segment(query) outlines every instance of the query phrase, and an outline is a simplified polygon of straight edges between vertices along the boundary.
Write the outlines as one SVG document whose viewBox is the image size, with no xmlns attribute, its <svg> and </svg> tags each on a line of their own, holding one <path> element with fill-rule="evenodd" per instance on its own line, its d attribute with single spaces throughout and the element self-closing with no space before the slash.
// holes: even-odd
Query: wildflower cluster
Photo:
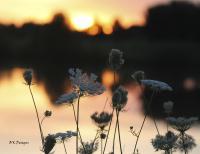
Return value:
<svg viewBox="0 0 200 154">
<path fill-rule="evenodd" d="M 112 107 L 118 110 L 119 111 L 120 111 L 124 108 L 127 103 L 128 98 L 127 97 L 128 93 L 126 89 L 124 87 L 120 86 L 114 91 L 114 93 L 112 99 Z"/>
<path fill-rule="evenodd" d="M 97 80 L 97 76 L 96 75 L 92 73 L 89 75 L 86 73 L 82 73 L 82 70 L 78 69 L 71 68 L 70 70 L 69 68 L 70 79 L 72 83 L 74 91 L 75 92 L 79 93 L 84 96 L 92 95 L 98 95 L 102 94 L 105 90 L 105 87 L 100 84 L 100 83 L 95 80 Z"/>
<path fill-rule="evenodd" d="M 172 117 L 171 117 L 167 118 L 168 123 L 173 127 L 171 128 L 173 128 L 181 133 L 183 133 L 189 129 L 191 128 L 192 124 L 195 124 L 193 123 L 197 122 L 198 118 L 194 117 L 188 118 L 180 117 L 176 118 Z"/>
<path fill-rule="evenodd" d="M 119 115 L 124 109 L 127 104 L 128 100 L 128 92 L 123 86 L 119 84 L 120 86 L 117 85 L 113 91 L 111 105 L 112 109 L 111 113 L 103 111 L 93 113 L 90 117 L 93 122 L 98 128 L 95 136 L 93 141 L 88 142 L 84 142 L 80 132 L 79 121 L 80 111 L 79 104 L 83 96 L 92 96 L 101 95 L 106 89 L 101 83 L 97 81 L 97 76 L 92 73 L 87 73 L 78 68 L 70 68 L 68 72 L 69 72 L 69 79 L 71 82 L 72 87 L 71 91 L 62 95 L 56 100 L 55 104 L 65 104 L 70 106 L 73 110 L 74 119 L 76 126 L 76 132 L 72 131 L 60 132 L 54 134 L 50 134 L 45 136 L 42 129 L 43 125 L 42 124 L 44 119 L 52 116 L 52 111 L 46 110 L 41 121 L 39 115 L 34 97 L 31 88 L 32 83 L 33 73 L 31 69 L 26 70 L 23 74 L 24 79 L 29 90 L 32 98 L 40 132 L 42 144 L 42 151 L 46 154 L 53 154 L 53 149 L 57 143 L 62 143 L 66 154 L 67 154 L 67 149 L 65 145 L 66 141 L 67 141 L 74 137 L 76 138 L 76 154 L 92 154 L 98 150 L 99 142 L 101 149 L 101 154 L 105 154 L 107 142 L 109 138 L 109 133 L 112 128 L 112 121 L 115 120 L 114 133 L 112 140 L 112 154 L 117 153 L 115 147 L 115 140 L 116 134 L 118 134 L 119 140 L 120 153 L 123 154 L 121 137 L 120 128 L 120 122 Z M 166 113 L 167 129 L 166 133 L 163 135 L 160 134 L 156 121 L 153 116 L 153 121 L 157 131 L 157 135 L 153 138 L 151 142 L 153 147 L 156 151 L 163 150 L 167 154 L 172 154 L 173 151 L 179 150 L 186 154 L 190 151 L 196 146 L 195 139 L 191 136 L 186 133 L 199 118 L 193 117 L 189 118 L 179 117 L 178 118 L 172 117 L 173 112 L 172 112 L 174 104 L 171 100 L 163 103 L 164 112 Z M 152 94 L 150 98 L 147 98 L 147 106 L 149 107 L 153 100 L 154 92 L 169 91 L 170 93 L 174 89 L 168 84 L 164 82 L 148 79 L 145 78 L 145 73 L 142 71 L 136 71 L 131 75 L 132 79 L 136 82 L 139 87 L 143 88 L 147 88 L 151 90 Z M 124 63 L 123 54 L 124 53 L 117 49 L 111 49 L 109 56 L 109 64 L 113 71 L 114 82 L 116 82 L 115 77 L 116 74 Z M 141 126 L 138 132 L 132 128 L 133 126 L 130 127 L 130 131 L 134 137 L 136 137 L 133 154 L 139 154 L 139 151 L 137 147 L 138 142 L 148 115 L 145 113 L 143 121 L 141 122 Z M 179 133 L 176 134 L 168 129 L 169 125 Z M 113 120 L 113 116 L 117 118 Z M 144 90 L 142 94 L 146 91 Z M 108 127 L 108 130 L 105 128 Z M 81 143 L 81 146 L 78 144 Z M 105 144 L 103 144 L 105 140 Z"/>
<path fill-rule="evenodd" d="M 176 149 L 176 142 L 178 138 L 178 136 L 173 133 L 174 132 L 168 131 L 164 136 L 160 135 L 157 135 L 155 139 L 152 139 L 152 143 L 153 147 L 157 150 L 155 151 L 161 150 L 165 150 L 163 151 L 168 152 L 173 149 Z"/>
<path fill-rule="evenodd" d="M 97 126 L 98 127 L 102 130 L 108 125 L 111 120 L 112 116 L 113 115 L 106 112 L 101 112 L 100 114 L 97 112 L 95 112 L 95 113 L 91 115 L 91 118 L 93 121 Z"/>
</svg>

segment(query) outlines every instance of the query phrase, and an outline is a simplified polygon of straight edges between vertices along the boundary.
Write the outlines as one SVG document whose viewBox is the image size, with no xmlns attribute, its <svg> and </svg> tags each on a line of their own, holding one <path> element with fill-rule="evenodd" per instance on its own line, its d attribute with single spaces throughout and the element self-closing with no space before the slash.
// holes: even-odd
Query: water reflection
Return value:
<svg viewBox="0 0 200 154">
<path fill-rule="evenodd" d="M 0 153 L 31 154 L 39 153 L 40 141 L 39 131 L 37 127 L 37 122 L 33 108 L 30 95 L 27 88 L 23 83 L 22 73 L 22 69 L 15 69 L 11 72 L 8 72 L 1 75 L 0 86 L 0 95 L 1 101 L 0 110 L 1 114 L 0 119 L 0 144 L 1 146 Z M 44 83 L 35 81 L 36 84 L 32 87 L 41 117 L 46 109 L 53 111 L 53 116 L 50 118 L 45 120 L 43 128 L 46 135 L 50 133 L 54 133 L 67 130 L 75 130 L 75 126 L 72 109 L 64 105 L 59 106 L 54 106 L 46 93 Z M 120 116 L 122 131 L 122 143 L 124 151 L 124 154 L 129 154 L 133 149 L 133 145 L 136 139 L 129 133 L 129 126 L 133 126 L 137 131 L 139 128 L 143 119 L 142 108 L 142 103 L 140 102 L 139 91 L 136 87 L 129 84 L 125 87 L 130 91 L 128 96 L 129 100 L 125 110 Z M 106 111 L 111 111 L 110 103 L 111 99 L 111 93 L 108 91 L 102 95 L 89 98 L 82 98 L 80 106 L 81 110 L 80 123 L 81 132 L 85 141 L 92 140 L 96 132 L 96 128 L 91 121 L 90 116 L 93 112 L 97 111 L 101 112 L 104 107 L 106 98 L 108 98 L 108 103 L 106 106 Z M 152 138 L 157 134 L 151 119 L 149 117 L 145 124 L 138 147 L 141 154 L 153 154 L 155 152 L 150 143 Z M 75 153 L 75 139 L 69 140 L 66 145 L 68 150 L 71 154 Z M 199 126 L 191 129 L 188 133 L 193 135 L 199 144 L 200 139 L 199 132 Z M 14 145 L 9 145 L 9 140 L 18 140 L 27 141 L 30 143 L 24 146 Z M 161 119 L 158 124 L 161 133 L 166 133 L 166 125 Z M 56 145 L 55 154 L 60 154 L 64 153 L 62 145 Z M 191 153 L 198 154 L 199 152 L 200 148 L 199 146 Z M 108 151 L 111 151 L 111 146 L 112 142 L 110 139 L 109 142 Z"/>
</svg>

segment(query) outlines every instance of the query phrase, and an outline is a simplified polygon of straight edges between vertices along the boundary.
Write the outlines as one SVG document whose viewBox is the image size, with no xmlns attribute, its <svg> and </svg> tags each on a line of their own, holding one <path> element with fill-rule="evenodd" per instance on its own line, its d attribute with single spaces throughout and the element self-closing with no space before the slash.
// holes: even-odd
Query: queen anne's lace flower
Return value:
<svg viewBox="0 0 200 154">
<path fill-rule="evenodd" d="M 59 97 L 56 102 L 58 104 L 66 103 L 66 104 L 70 105 L 74 102 L 75 102 L 78 97 L 78 94 L 76 92 L 72 92 L 70 93 L 64 94 Z"/>
<path fill-rule="evenodd" d="M 93 154 L 96 150 L 97 152 L 98 146 L 98 142 L 92 143 L 94 142 L 86 142 L 82 143 L 84 144 L 84 150 L 82 146 L 80 147 L 79 148 L 79 153 L 82 154 Z"/>
<path fill-rule="evenodd" d="M 125 91 L 125 88 L 121 86 L 119 86 L 115 91 L 112 98 L 112 104 L 113 108 L 115 108 L 120 111 L 120 110 L 124 108 L 127 103 L 128 98 L 127 97 L 128 93 L 126 89 Z"/>
<path fill-rule="evenodd" d="M 188 153 L 190 151 L 195 147 L 196 147 L 196 144 L 194 138 L 192 136 L 185 134 L 182 136 L 181 135 L 177 142 L 177 148 L 182 152 L 187 152 Z"/>
<path fill-rule="evenodd" d="M 167 119 L 168 122 L 172 127 L 173 128 L 181 133 L 183 133 L 189 129 L 191 128 L 192 124 L 193 124 L 199 119 L 195 117 L 188 118 L 180 117 L 176 118 L 172 117 L 170 117 L 168 118 Z"/>
<path fill-rule="evenodd" d="M 121 65 L 125 64 L 124 63 L 123 54 L 124 53 L 117 49 L 112 49 L 109 55 L 109 62 L 110 66 L 113 70 L 117 70 L 120 69 Z"/>
<path fill-rule="evenodd" d="M 167 101 L 169 102 L 164 102 L 163 105 L 163 107 L 165 111 L 165 113 L 170 114 L 172 111 L 174 104 L 172 101 Z"/>
<path fill-rule="evenodd" d="M 23 77 L 26 82 L 26 84 L 30 86 L 32 81 L 32 77 L 33 71 L 30 69 L 28 69 L 24 71 L 23 76 Z"/>
<path fill-rule="evenodd" d="M 157 150 L 155 151 L 161 150 L 165 150 L 163 151 L 167 152 L 171 149 L 176 148 L 176 142 L 178 138 L 178 136 L 173 133 L 174 132 L 169 131 L 164 135 L 166 136 L 158 135 L 157 135 L 155 139 L 152 139 L 152 143 L 153 147 Z"/>
<path fill-rule="evenodd" d="M 172 87 L 170 87 L 167 83 L 159 81 L 153 80 L 141 80 L 141 83 L 145 86 L 153 90 L 158 91 L 173 91 Z"/>
<path fill-rule="evenodd" d="M 106 112 L 101 112 L 99 115 L 98 112 L 95 112 L 95 113 L 91 115 L 91 118 L 96 125 L 102 130 L 107 126 L 112 118 L 112 114 L 110 114 Z"/>
<path fill-rule="evenodd" d="M 56 143 L 56 139 L 55 139 L 54 135 L 49 134 L 49 135 L 45 137 L 45 140 L 43 150 L 45 154 L 50 154 L 51 151 L 54 147 Z"/>
<path fill-rule="evenodd" d="M 70 139 L 72 137 L 77 136 L 77 133 L 75 132 L 69 131 L 65 131 L 67 132 L 60 132 L 55 134 L 54 137 L 56 140 L 58 142 Z"/>
<path fill-rule="evenodd" d="M 102 94 L 105 90 L 105 87 L 98 82 L 95 80 L 97 80 L 97 76 L 96 75 L 92 73 L 89 75 L 86 73 L 82 73 L 82 71 L 81 70 L 77 68 L 78 69 L 71 68 L 70 70 L 69 68 L 70 79 L 72 83 L 74 90 L 81 93 L 81 95 L 87 96 L 88 95 L 98 95 Z"/>
</svg>

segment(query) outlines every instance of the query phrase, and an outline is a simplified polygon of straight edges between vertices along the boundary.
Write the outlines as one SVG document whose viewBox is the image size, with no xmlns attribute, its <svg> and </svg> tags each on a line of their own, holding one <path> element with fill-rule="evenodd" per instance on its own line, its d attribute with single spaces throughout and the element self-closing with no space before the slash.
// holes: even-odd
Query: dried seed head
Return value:
<svg viewBox="0 0 200 154">
<path fill-rule="evenodd" d="M 109 61 L 110 67 L 114 70 L 119 70 L 122 64 L 123 66 L 124 63 L 123 54 L 124 53 L 117 49 L 112 49 L 110 53 L 109 54 Z"/>
<path fill-rule="evenodd" d="M 26 82 L 26 84 L 30 86 L 32 82 L 32 77 L 33 71 L 30 69 L 28 69 L 24 71 L 23 76 L 23 77 Z"/>
<path fill-rule="evenodd" d="M 101 132 L 100 137 L 101 139 L 105 139 L 106 138 L 106 134 L 102 133 Z"/>
<path fill-rule="evenodd" d="M 46 110 L 44 113 L 45 118 L 46 117 L 50 117 L 52 115 L 52 111 Z"/>
<path fill-rule="evenodd" d="M 127 99 L 128 92 L 129 91 L 125 90 L 125 88 L 121 86 L 119 86 L 115 91 L 112 98 L 112 104 L 113 108 L 115 108 L 119 111 L 120 111 L 124 108 L 127 103 L 128 97 Z"/>
<path fill-rule="evenodd" d="M 163 105 L 163 107 L 165 111 L 165 113 L 170 114 L 172 112 L 174 104 L 172 101 L 167 101 L 169 102 L 164 102 Z"/>
</svg>

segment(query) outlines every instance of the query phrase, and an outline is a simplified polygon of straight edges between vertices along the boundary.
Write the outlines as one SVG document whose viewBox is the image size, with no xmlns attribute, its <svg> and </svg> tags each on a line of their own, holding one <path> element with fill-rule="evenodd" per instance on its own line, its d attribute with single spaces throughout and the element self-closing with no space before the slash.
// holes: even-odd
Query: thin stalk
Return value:
<svg viewBox="0 0 200 154">
<path fill-rule="evenodd" d="M 187 154 L 187 151 L 184 145 L 185 144 L 184 135 L 185 135 L 184 132 L 181 132 L 182 140 L 184 151 L 185 154 Z"/>
<path fill-rule="evenodd" d="M 29 84 L 28 88 L 29 87 L 30 94 L 31 94 L 34 106 L 36 114 L 37 119 L 40 132 L 41 139 L 43 148 L 44 146 L 44 137 L 42 129 L 40 122 L 39 116 L 37 108 L 33 94 L 31 88 Z"/>
<path fill-rule="evenodd" d="M 41 121 L 40 124 L 41 122 L 41 127 L 43 123 L 43 122 L 46 117 L 44 116 Z"/>
<path fill-rule="evenodd" d="M 153 118 L 153 121 L 156 128 L 157 134 L 160 135 L 159 131 L 155 118 Z"/>
<path fill-rule="evenodd" d="M 142 123 L 141 127 L 137 136 L 136 142 L 135 143 L 134 150 L 133 154 L 135 154 L 137 145 L 138 143 L 139 138 L 143 128 L 145 122 L 147 117 L 147 115 L 146 113 Z"/>
<path fill-rule="evenodd" d="M 141 133 L 144 126 L 144 124 L 146 120 L 147 116 L 147 112 L 146 112 L 141 126 L 138 134 L 137 137 L 134 148 L 134 150 L 133 154 L 136 154 L 136 150 L 139 139 Z M 148 105 L 148 109 L 149 108 L 153 98 L 154 92 L 154 90 L 151 96 L 150 101 Z"/>
<path fill-rule="evenodd" d="M 84 150 L 86 152 L 84 144 L 82 138 L 79 128 L 78 126 L 78 130 L 77 133 L 78 131 L 77 137 L 79 135 L 80 136 L 80 140 Z M 72 104 L 73 111 L 74 115 L 75 122 L 77 126 L 77 121 L 76 116 L 74 104 Z"/>
<path fill-rule="evenodd" d="M 65 145 L 64 140 L 62 140 L 63 146 L 64 146 L 65 154 L 67 154 L 66 146 Z"/>
<path fill-rule="evenodd" d="M 77 117 L 76 120 L 77 118 L 77 123 L 76 124 L 77 126 L 76 131 L 79 132 L 79 113 L 80 99 L 80 94 L 79 94 L 77 106 L 77 115 L 76 113 Z M 78 134 L 76 137 L 76 154 L 78 154 Z"/>
<path fill-rule="evenodd" d="M 98 133 L 98 129 L 97 132 L 92 143 L 92 150 L 93 148 L 95 143 L 98 137 L 99 131 Z"/>
<path fill-rule="evenodd" d="M 112 122 L 113 116 L 112 116 L 109 124 L 108 132 L 106 136 L 105 145 L 104 144 L 103 154 L 105 153 L 105 151 L 107 144 L 108 138 L 110 131 Z M 112 115 L 113 115 L 114 111 L 114 108 L 112 111 Z"/>
<path fill-rule="evenodd" d="M 120 146 L 120 150 L 121 154 L 124 153 L 122 151 L 121 138 L 120 132 L 119 119 L 119 112 L 121 112 L 116 110 L 117 120 L 118 132 L 119 142 Z"/>
<path fill-rule="evenodd" d="M 103 150 L 103 139 L 101 137 L 101 154 L 102 154 Z"/>
<path fill-rule="evenodd" d="M 118 124 L 118 123 L 117 119 L 116 122 L 114 131 L 113 142 L 113 147 L 112 145 L 113 151 L 112 150 L 113 154 L 115 150 L 115 138 Z M 117 113 L 117 110 L 116 111 Z"/>
</svg>

